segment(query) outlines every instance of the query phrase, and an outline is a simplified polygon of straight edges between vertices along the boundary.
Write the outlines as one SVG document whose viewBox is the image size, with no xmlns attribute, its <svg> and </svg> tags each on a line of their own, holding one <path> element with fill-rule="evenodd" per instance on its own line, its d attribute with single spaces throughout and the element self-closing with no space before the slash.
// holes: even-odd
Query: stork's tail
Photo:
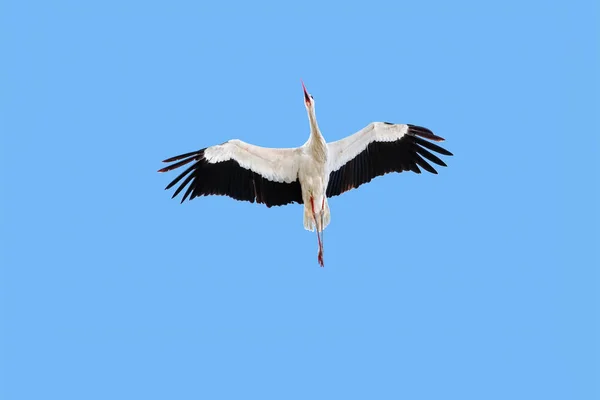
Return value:
<svg viewBox="0 0 600 400">
<path fill-rule="evenodd" d="M 305 205 L 304 210 L 304 219 L 303 217 L 304 228 L 309 231 L 314 231 L 315 225 L 314 218 L 311 209 Z"/>
<path fill-rule="evenodd" d="M 310 206 L 304 206 L 304 215 L 303 220 L 304 228 L 309 231 L 313 232 L 315 229 L 315 222 L 313 213 Z M 317 222 L 319 226 L 319 232 L 323 231 L 329 224 L 331 219 L 330 214 L 330 210 L 326 199 L 323 206 L 323 218 L 317 218 Z"/>
</svg>

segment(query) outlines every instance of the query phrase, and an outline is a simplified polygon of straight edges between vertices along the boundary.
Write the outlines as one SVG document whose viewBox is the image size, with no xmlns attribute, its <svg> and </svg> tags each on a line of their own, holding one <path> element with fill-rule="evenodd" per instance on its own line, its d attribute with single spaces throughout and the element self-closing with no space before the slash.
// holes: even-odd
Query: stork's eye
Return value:
<svg viewBox="0 0 600 400">
<path fill-rule="evenodd" d="M 314 101 L 314 97 L 311 95 L 310 96 L 312 100 L 313 99 Z"/>
</svg>

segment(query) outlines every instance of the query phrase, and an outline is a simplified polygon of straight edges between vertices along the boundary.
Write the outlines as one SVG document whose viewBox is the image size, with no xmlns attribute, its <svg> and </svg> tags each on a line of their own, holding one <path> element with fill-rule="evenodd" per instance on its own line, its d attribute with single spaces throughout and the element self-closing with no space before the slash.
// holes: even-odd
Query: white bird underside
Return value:
<svg viewBox="0 0 600 400">
<path fill-rule="evenodd" d="M 181 182 L 172 197 L 176 197 L 185 189 L 181 202 L 208 195 L 224 195 L 240 200 L 264 204 L 268 207 L 302 202 L 302 183 L 298 177 L 302 164 L 301 157 L 307 153 L 307 145 L 297 148 L 279 149 L 256 146 L 236 139 L 220 144 L 170 158 L 163 161 L 172 164 L 158 171 L 166 172 L 194 162 L 168 185 L 167 190 Z M 427 149 L 451 157 L 451 152 L 427 140 L 444 141 L 427 129 L 413 125 L 376 122 L 346 138 L 327 144 L 327 172 L 323 180 L 327 182 L 326 197 L 336 196 L 370 181 L 374 178 L 392 172 L 412 171 L 420 174 L 420 167 L 429 172 L 438 173 L 425 159 L 440 166 L 447 166 L 443 161 Z"/>
<path fill-rule="evenodd" d="M 193 163 L 168 185 L 167 190 L 179 184 L 173 195 L 173 199 L 183 191 L 181 202 L 208 195 L 226 195 L 238 200 L 261 203 L 269 207 L 297 203 L 304 203 L 304 227 L 308 230 L 316 230 L 319 247 L 318 262 L 323 267 L 323 251 L 322 232 L 330 222 L 330 213 L 327 198 L 339 195 L 387 173 L 409 171 L 420 173 L 420 167 L 431 173 L 437 173 L 428 161 L 441 166 L 447 165 L 429 150 L 451 157 L 451 152 L 427 140 L 438 141 L 444 140 L 426 128 L 407 124 L 394 124 L 386 122 L 374 122 L 358 132 L 341 140 L 326 144 L 316 121 L 313 96 L 309 95 L 303 83 L 305 104 L 308 114 L 310 126 L 310 138 L 302 147 L 285 149 L 265 148 L 249 144 L 237 139 L 164 160 L 172 164 L 158 171 L 165 172 Z"/>
</svg>

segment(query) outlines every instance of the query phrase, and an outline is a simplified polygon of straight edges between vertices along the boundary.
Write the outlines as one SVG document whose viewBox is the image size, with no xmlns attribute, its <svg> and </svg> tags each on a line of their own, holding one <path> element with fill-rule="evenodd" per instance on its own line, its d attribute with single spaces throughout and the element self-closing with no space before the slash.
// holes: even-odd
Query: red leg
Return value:
<svg viewBox="0 0 600 400">
<path fill-rule="evenodd" d="M 319 250 L 318 257 L 318 261 L 321 267 L 324 267 L 323 256 L 323 249 L 322 242 L 320 237 L 319 232 L 316 215 L 314 204 L 314 198 L 311 196 L 310 200 L 313 214 L 313 216 L 315 223 L 315 229 L 317 234 Z"/>
<path fill-rule="evenodd" d="M 321 211 L 321 229 L 322 227 L 321 236 L 321 252 L 320 250 L 321 256 L 321 263 L 322 263 L 324 243 L 324 208 L 325 196 L 323 196 Z"/>
</svg>

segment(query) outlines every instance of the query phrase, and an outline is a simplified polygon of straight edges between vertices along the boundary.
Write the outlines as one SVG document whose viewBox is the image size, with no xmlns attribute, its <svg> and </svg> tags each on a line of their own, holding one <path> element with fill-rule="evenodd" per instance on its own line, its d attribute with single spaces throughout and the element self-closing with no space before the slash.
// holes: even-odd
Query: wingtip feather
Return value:
<svg viewBox="0 0 600 400">
<path fill-rule="evenodd" d="M 413 140 L 418 144 L 424 147 L 446 156 L 453 156 L 453 154 L 444 148 L 432 143 L 417 136 L 413 136 Z"/>
<path fill-rule="evenodd" d="M 195 155 L 199 155 L 204 149 L 196 151 L 181 154 L 164 160 L 161 162 L 168 163 L 176 161 Z"/>
<path fill-rule="evenodd" d="M 410 124 L 407 124 L 409 128 L 409 133 L 434 141 L 438 142 L 442 142 L 446 140 L 445 139 L 439 136 L 434 134 L 432 131 L 427 128 Z"/>
</svg>

